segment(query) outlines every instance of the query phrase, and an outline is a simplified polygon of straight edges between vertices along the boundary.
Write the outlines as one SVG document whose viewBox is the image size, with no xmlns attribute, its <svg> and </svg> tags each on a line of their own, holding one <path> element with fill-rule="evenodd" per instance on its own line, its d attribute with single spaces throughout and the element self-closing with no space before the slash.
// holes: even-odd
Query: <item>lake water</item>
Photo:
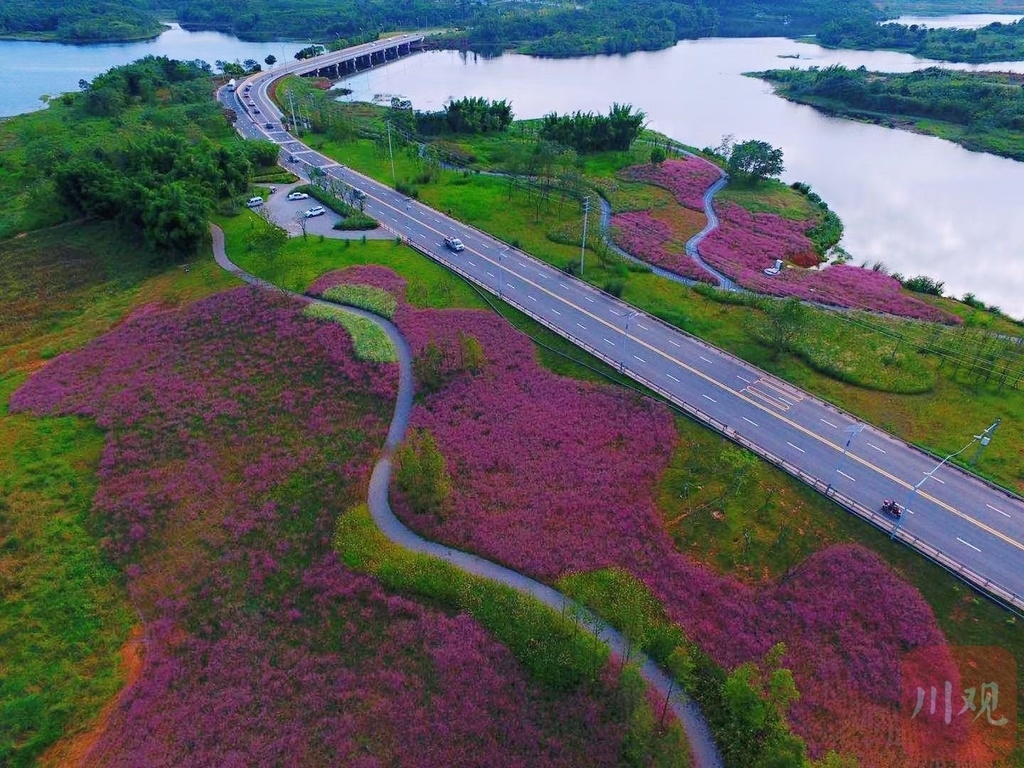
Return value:
<svg viewBox="0 0 1024 768">
<path fill-rule="evenodd" d="M 892 22 L 909 26 L 913 25 L 924 26 L 935 29 L 948 28 L 976 29 L 997 22 L 1005 24 L 1010 24 L 1022 19 L 1024 15 L 1018 14 L 957 14 L 940 17 L 918 16 L 901 16 Z"/>
<path fill-rule="evenodd" d="M 216 60 L 243 61 L 251 58 L 263 63 L 267 55 L 274 55 L 278 61 L 292 60 L 295 53 L 309 43 L 248 43 L 231 36 L 213 32 L 188 32 L 173 24 L 170 29 L 152 40 L 119 44 L 81 45 L 20 41 L 0 41 L 0 70 L 3 74 L 3 83 L 0 87 L 0 117 L 24 113 L 44 106 L 39 96 L 78 90 L 79 79 L 89 80 L 113 67 L 151 55 L 187 60 L 201 59 L 213 65 Z"/>
<path fill-rule="evenodd" d="M 885 52 L 834 51 L 781 38 L 688 40 L 664 51 L 562 60 L 537 59 L 513 54 L 490 59 L 451 52 L 426 52 L 362 74 L 345 82 L 357 98 L 370 99 L 377 94 L 402 95 L 423 111 L 439 109 L 446 100 L 468 95 L 510 100 L 517 117 L 537 117 L 552 111 L 606 111 L 612 102 L 629 103 L 647 114 L 650 127 L 697 147 L 716 146 L 727 133 L 741 140 L 760 138 L 784 149 L 787 181 L 808 182 L 842 218 L 847 230 L 842 244 L 858 263 L 879 261 L 906 275 L 925 274 L 945 282 L 947 293 L 958 296 L 970 292 L 1014 316 L 1024 318 L 1024 230 L 1018 219 L 1024 180 L 1024 164 L 965 150 L 940 139 L 825 117 L 810 108 L 780 100 L 764 82 L 743 76 L 742 72 L 792 66 L 827 66 L 834 63 L 883 71 L 908 71 L 933 64 L 907 55 Z M 153 41 L 120 45 L 79 46 L 0 41 L 0 70 L 6 74 L 0 96 L 0 114 L 14 114 L 40 107 L 39 94 L 76 90 L 79 78 L 89 79 L 111 67 L 150 54 L 209 61 L 254 58 L 262 62 L 269 53 L 288 61 L 304 43 L 246 43 L 219 33 L 190 33 L 174 28 Z M 994 69 L 1024 71 L 1024 62 L 956 67 L 971 70 Z"/>
<path fill-rule="evenodd" d="M 777 98 L 763 81 L 743 76 L 742 72 L 789 67 L 827 66 L 836 63 L 882 71 L 908 71 L 935 64 L 899 53 L 838 51 L 780 38 L 686 40 L 664 51 L 560 60 L 508 55 L 490 59 L 448 51 L 423 53 L 345 80 L 355 99 L 369 100 L 378 94 L 401 95 L 421 110 L 439 110 L 448 99 L 470 95 L 511 101 L 516 117 L 533 118 L 554 111 L 606 111 L 613 102 L 632 104 L 647 114 L 650 127 L 695 147 L 717 146 L 727 133 L 741 140 L 760 138 L 784 149 L 787 182 L 804 181 L 811 185 L 841 217 L 847 230 L 842 243 L 858 263 L 879 261 L 907 276 L 925 274 L 945 282 L 947 294 L 958 296 L 970 292 L 1016 317 L 1024 317 L 1024 228 L 1019 223 L 1024 164 L 967 150 L 940 139 L 822 116 L 813 109 Z M 1024 71 L 1024 62 L 980 66 L 956 66 L 968 70 L 996 69 Z"/>
</svg>

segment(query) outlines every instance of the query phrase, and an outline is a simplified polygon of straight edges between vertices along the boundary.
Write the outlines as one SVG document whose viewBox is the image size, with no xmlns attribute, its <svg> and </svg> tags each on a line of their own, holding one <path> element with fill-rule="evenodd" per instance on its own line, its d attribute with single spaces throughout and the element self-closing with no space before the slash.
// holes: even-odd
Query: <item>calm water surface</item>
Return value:
<svg viewBox="0 0 1024 768">
<path fill-rule="evenodd" d="M 89 80 L 108 69 L 151 55 L 187 60 L 201 59 L 213 65 L 216 60 L 232 61 L 252 58 L 262 63 L 271 53 L 280 61 L 289 60 L 307 43 L 248 43 L 231 36 L 213 32 L 188 32 L 172 24 L 170 29 L 158 37 L 148 41 L 118 44 L 84 45 L 19 41 L 0 41 L 0 73 L 3 79 L 0 85 L 0 117 L 28 112 L 45 106 L 40 98 L 43 94 L 53 95 L 78 90 L 79 79 Z"/>
<path fill-rule="evenodd" d="M 892 22 L 909 26 L 913 25 L 924 26 L 935 29 L 942 28 L 952 28 L 973 29 L 982 27 L 997 22 L 1005 24 L 1013 23 L 1024 17 L 1020 14 L 958 14 L 940 17 L 918 16 L 901 16 Z"/>
<path fill-rule="evenodd" d="M 1024 317 L 1024 227 L 1020 216 L 1024 179 L 1024 164 L 966 150 L 940 139 L 822 116 L 812 109 L 777 98 L 763 81 L 743 76 L 742 72 L 793 66 L 827 66 L 834 63 L 883 71 L 910 71 L 935 63 L 892 52 L 834 51 L 782 39 L 710 39 L 683 42 L 666 51 L 562 60 L 537 59 L 514 54 L 491 59 L 450 52 L 428 52 L 346 80 L 355 98 L 368 100 L 379 94 L 404 95 L 420 110 L 438 110 L 447 100 L 468 95 L 511 100 L 517 118 L 537 117 L 552 111 L 606 111 L 612 102 L 629 103 L 647 113 L 650 127 L 696 147 L 717 146 L 726 133 L 740 140 L 759 138 L 785 150 L 785 181 L 807 181 L 843 219 L 847 231 L 842 244 L 858 263 L 880 261 L 906 276 L 925 274 L 945 282 L 947 294 L 962 296 L 967 291 L 1017 317 Z M 966 70 L 996 69 L 1024 71 L 1024 62 L 979 66 L 956 66 Z"/>
<path fill-rule="evenodd" d="M 692 146 L 716 146 L 727 133 L 739 139 L 760 138 L 784 149 L 787 181 L 809 182 L 841 216 L 847 228 L 843 243 L 859 263 L 880 261 L 905 275 L 926 274 L 943 281 L 953 296 L 971 292 L 1017 317 L 1024 317 L 1024 231 L 1019 212 L 1024 186 L 1024 164 L 967 151 L 943 140 L 825 117 L 807 107 L 791 104 L 773 95 L 764 82 L 743 76 L 742 72 L 790 66 L 827 66 L 834 63 L 883 71 L 909 71 L 934 63 L 890 52 L 833 51 L 784 39 L 710 39 L 684 42 L 666 51 L 554 61 L 510 54 L 491 60 L 449 52 L 421 53 L 346 81 L 357 98 L 369 99 L 378 94 L 405 95 L 421 110 L 439 109 L 447 99 L 471 95 L 510 100 L 518 117 L 537 117 L 551 111 L 591 110 L 605 112 L 612 102 L 629 103 L 647 112 L 650 126 Z M 39 95 L 77 89 L 78 81 L 149 54 L 209 61 L 253 58 L 262 61 L 269 54 L 288 61 L 304 43 L 246 43 L 216 32 L 191 33 L 175 28 L 149 42 L 86 46 L 0 41 L 0 116 L 40 108 Z M 958 68 L 1024 71 L 1024 62 Z M 937 26 L 945 20 L 929 19 L 926 23 Z M 987 20 L 969 16 L 977 24 Z"/>
</svg>

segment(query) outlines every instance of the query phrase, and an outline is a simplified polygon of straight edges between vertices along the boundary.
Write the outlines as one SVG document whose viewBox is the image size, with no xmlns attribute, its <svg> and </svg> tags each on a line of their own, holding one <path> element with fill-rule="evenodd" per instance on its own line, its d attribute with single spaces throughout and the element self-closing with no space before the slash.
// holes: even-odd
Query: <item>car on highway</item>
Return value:
<svg viewBox="0 0 1024 768">
<path fill-rule="evenodd" d="M 269 122 L 267 123 L 266 123 L 264 127 L 269 130 L 273 130 L 274 128 L 274 124 Z"/>
<path fill-rule="evenodd" d="M 444 237 L 444 243 L 445 247 L 454 252 L 459 252 L 464 250 L 465 246 L 459 238 L 455 237 Z"/>
<path fill-rule="evenodd" d="M 321 205 L 317 205 L 309 209 L 304 212 L 304 216 L 307 218 L 316 217 L 322 215 L 326 213 L 325 207 Z"/>
<path fill-rule="evenodd" d="M 308 199 L 309 195 L 306 193 L 298 191 L 293 191 L 287 195 L 286 199 L 290 201 L 295 201 Z"/>
<path fill-rule="evenodd" d="M 256 114 L 260 114 L 260 112 L 259 108 L 254 107 L 253 109 L 253 113 Z"/>
</svg>

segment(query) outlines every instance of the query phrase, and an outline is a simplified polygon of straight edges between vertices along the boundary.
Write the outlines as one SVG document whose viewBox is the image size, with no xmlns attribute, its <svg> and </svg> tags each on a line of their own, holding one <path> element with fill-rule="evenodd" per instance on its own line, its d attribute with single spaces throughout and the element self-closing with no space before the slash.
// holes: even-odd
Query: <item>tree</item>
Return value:
<svg viewBox="0 0 1024 768">
<path fill-rule="evenodd" d="M 807 319 L 807 309 L 797 298 L 790 298 L 785 300 L 771 299 L 765 299 L 762 305 L 764 313 L 764 322 L 761 328 L 761 334 L 773 351 L 776 357 L 782 352 L 792 347 L 793 343 L 805 326 Z"/>
<path fill-rule="evenodd" d="M 206 237 L 209 202 L 205 196 L 196 192 L 192 185 L 182 182 L 174 181 L 163 184 L 148 192 L 142 214 L 143 231 L 147 240 L 160 255 L 169 260 L 180 260 L 194 255 Z"/>
<path fill-rule="evenodd" d="M 666 159 L 667 155 L 665 149 L 659 146 L 656 146 L 651 150 L 650 159 L 651 164 L 656 165 L 662 164 Z"/>
<path fill-rule="evenodd" d="M 273 67 L 277 60 L 276 56 L 271 54 L 266 57 L 264 61 L 268 67 Z"/>
<path fill-rule="evenodd" d="M 735 145 L 732 149 L 728 159 L 728 168 L 730 172 L 743 175 L 754 181 L 761 181 L 768 178 L 778 177 L 784 170 L 782 150 L 771 146 L 766 142 L 758 140 L 751 140 Z"/>
<path fill-rule="evenodd" d="M 443 516 L 451 489 L 451 479 L 448 473 L 445 460 L 433 436 L 425 429 L 413 429 L 396 455 L 396 482 L 399 489 L 406 497 L 413 509 L 419 513 Z"/>
</svg>

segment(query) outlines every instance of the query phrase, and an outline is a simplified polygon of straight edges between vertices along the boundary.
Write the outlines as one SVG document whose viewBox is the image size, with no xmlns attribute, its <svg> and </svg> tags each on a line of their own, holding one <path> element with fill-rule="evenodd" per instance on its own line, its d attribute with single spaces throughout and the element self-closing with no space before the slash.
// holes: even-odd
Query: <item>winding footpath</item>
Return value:
<svg viewBox="0 0 1024 768">
<path fill-rule="evenodd" d="M 609 648 L 614 655 L 637 663 L 641 674 L 650 686 L 669 702 L 669 706 L 685 731 L 691 752 L 692 764 L 697 768 L 721 768 L 723 763 L 706 721 L 697 706 L 653 660 L 635 650 L 621 633 L 567 596 L 548 586 L 522 574 L 472 554 L 425 539 L 406 527 L 391 510 L 388 494 L 394 454 L 405 434 L 412 413 L 414 386 L 411 351 L 405 338 L 394 324 L 372 313 L 346 306 L 346 310 L 367 318 L 383 329 L 395 346 L 399 367 L 399 386 L 396 405 L 383 450 L 372 472 L 368 492 L 368 506 L 376 526 L 390 541 L 409 550 L 442 559 L 464 571 L 505 585 L 538 600 L 550 608 L 563 614 L 569 611 L 579 618 L 581 627 Z M 310 297 L 280 288 L 245 271 L 230 261 L 226 253 L 223 230 L 211 224 L 214 259 L 219 266 L 250 285 L 286 294 L 304 302 L 338 306 L 334 303 Z"/>
</svg>

